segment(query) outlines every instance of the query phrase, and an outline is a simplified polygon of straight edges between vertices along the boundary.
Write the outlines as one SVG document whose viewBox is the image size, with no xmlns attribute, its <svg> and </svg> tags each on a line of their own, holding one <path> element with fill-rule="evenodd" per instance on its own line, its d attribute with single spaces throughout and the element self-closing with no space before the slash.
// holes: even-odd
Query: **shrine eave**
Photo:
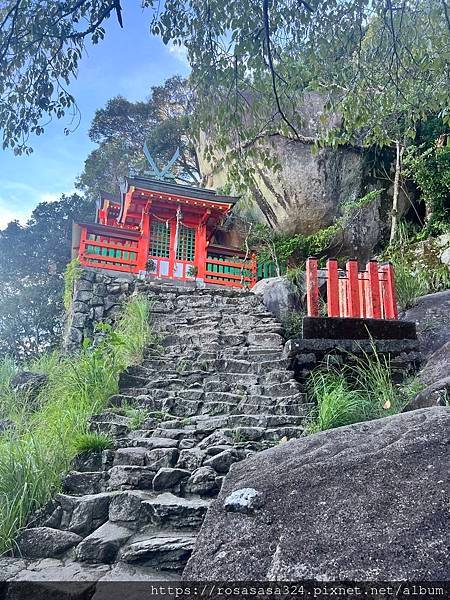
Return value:
<svg viewBox="0 0 450 600">
<path fill-rule="evenodd" d="M 201 188 L 148 178 L 136 177 L 125 177 L 121 187 L 122 194 L 127 193 L 130 187 L 134 187 L 138 189 L 181 197 L 197 199 L 215 203 L 224 204 L 235 205 L 240 198 L 233 196 L 219 195 L 213 190 Z"/>
<path fill-rule="evenodd" d="M 141 237 L 141 233 L 139 231 L 130 229 L 126 229 L 116 226 L 106 225 L 98 223 L 87 223 L 81 222 L 76 225 L 82 227 L 88 227 L 93 232 L 97 232 L 104 235 L 112 234 L 129 238 L 129 237 L 138 239 Z"/>
<path fill-rule="evenodd" d="M 121 203 L 121 195 L 119 194 L 115 194 L 101 190 L 99 194 L 99 198 L 98 205 L 100 202 L 100 206 L 103 202 L 103 200 L 107 200 L 116 204 L 120 205 Z"/>
</svg>

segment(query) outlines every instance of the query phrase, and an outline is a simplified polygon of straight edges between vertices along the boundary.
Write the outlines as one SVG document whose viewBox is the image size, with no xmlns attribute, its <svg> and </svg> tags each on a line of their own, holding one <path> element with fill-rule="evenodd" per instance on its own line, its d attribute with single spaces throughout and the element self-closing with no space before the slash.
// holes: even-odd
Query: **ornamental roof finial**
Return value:
<svg viewBox="0 0 450 600">
<path fill-rule="evenodd" d="M 150 170 L 145 172 L 144 175 L 163 181 L 164 180 L 175 180 L 175 176 L 171 170 L 173 166 L 180 156 L 179 148 L 178 147 L 169 162 L 160 170 L 158 167 L 149 150 L 146 142 L 145 141 L 143 149 L 144 154 L 150 166 Z"/>
</svg>

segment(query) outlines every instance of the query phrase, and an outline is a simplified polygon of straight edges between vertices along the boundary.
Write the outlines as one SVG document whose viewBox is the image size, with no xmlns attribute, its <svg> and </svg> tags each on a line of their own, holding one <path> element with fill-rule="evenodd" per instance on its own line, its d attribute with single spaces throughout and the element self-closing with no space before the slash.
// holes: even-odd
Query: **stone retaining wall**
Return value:
<svg viewBox="0 0 450 600">
<path fill-rule="evenodd" d="M 121 303 L 135 291 L 136 285 L 136 280 L 126 274 L 122 276 L 110 276 L 103 273 L 85 269 L 75 283 L 74 288 L 72 305 L 67 317 L 64 345 L 65 350 L 72 351 L 80 347 L 85 336 L 93 337 L 95 324 L 101 321 L 112 322 L 118 313 Z"/>
<path fill-rule="evenodd" d="M 303 382 L 314 368 L 325 361 L 331 361 L 337 365 L 347 363 L 354 357 L 359 357 L 376 352 L 380 357 L 385 357 L 390 365 L 395 381 L 401 381 L 408 375 L 412 374 L 419 368 L 422 358 L 418 340 L 407 339 L 403 340 L 344 340 L 322 339 L 291 339 L 286 342 L 284 349 L 284 356 L 290 359 L 298 381 Z"/>
</svg>

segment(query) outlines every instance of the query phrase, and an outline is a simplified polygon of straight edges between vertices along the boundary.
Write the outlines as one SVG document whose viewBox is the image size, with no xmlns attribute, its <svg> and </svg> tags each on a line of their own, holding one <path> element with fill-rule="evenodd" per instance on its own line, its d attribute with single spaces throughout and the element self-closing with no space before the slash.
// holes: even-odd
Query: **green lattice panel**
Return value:
<svg viewBox="0 0 450 600">
<path fill-rule="evenodd" d="M 151 256 L 167 258 L 169 257 L 170 240 L 170 229 L 166 227 L 165 223 L 153 220 L 151 223 L 150 240 L 150 247 L 149 251 Z"/>
<path fill-rule="evenodd" d="M 181 226 L 179 233 L 179 237 L 176 256 L 177 260 L 194 261 L 195 253 L 195 229 Z"/>
</svg>

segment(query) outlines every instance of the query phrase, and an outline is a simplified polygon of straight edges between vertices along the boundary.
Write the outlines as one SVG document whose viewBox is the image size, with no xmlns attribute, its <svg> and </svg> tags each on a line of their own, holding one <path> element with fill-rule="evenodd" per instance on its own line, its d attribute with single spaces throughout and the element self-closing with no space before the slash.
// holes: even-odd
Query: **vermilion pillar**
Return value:
<svg viewBox="0 0 450 600">
<path fill-rule="evenodd" d="M 357 260 L 349 260 L 347 263 L 347 279 L 348 283 L 347 290 L 347 317 L 359 317 L 361 316 L 359 292 L 358 269 L 358 264 Z"/>
<path fill-rule="evenodd" d="M 197 227 L 196 235 L 195 254 L 195 265 L 197 268 L 197 277 L 203 279 L 205 275 L 206 265 L 206 254 L 207 232 L 205 223 L 200 223 Z"/>
<path fill-rule="evenodd" d="M 137 263 L 136 267 L 137 271 L 145 271 L 147 266 L 148 256 L 149 252 L 150 234 L 150 208 L 151 204 L 150 202 L 143 208 L 143 212 L 141 222 L 141 236 L 139 240 L 138 247 L 138 252 Z"/>
<path fill-rule="evenodd" d="M 360 271 L 358 274 L 358 288 L 359 292 L 360 314 L 363 319 L 367 316 L 366 303 L 366 293 L 365 286 L 366 288 L 365 273 Z"/>
<path fill-rule="evenodd" d="M 370 308 L 371 312 L 370 317 L 378 319 L 382 318 L 381 301 L 380 287 L 379 274 L 379 270 L 377 261 L 372 260 L 367 264 L 367 268 L 369 284 Z"/>
<path fill-rule="evenodd" d="M 329 259 L 327 262 L 327 307 L 328 317 L 340 317 L 339 294 L 338 262 L 338 261 L 334 259 Z"/>
<path fill-rule="evenodd" d="M 384 315 L 386 319 L 398 319 L 398 313 L 397 300 L 395 290 L 394 276 L 394 272 L 393 265 L 389 263 L 383 266 L 383 271 L 385 280 L 384 283 Z"/>
</svg>

